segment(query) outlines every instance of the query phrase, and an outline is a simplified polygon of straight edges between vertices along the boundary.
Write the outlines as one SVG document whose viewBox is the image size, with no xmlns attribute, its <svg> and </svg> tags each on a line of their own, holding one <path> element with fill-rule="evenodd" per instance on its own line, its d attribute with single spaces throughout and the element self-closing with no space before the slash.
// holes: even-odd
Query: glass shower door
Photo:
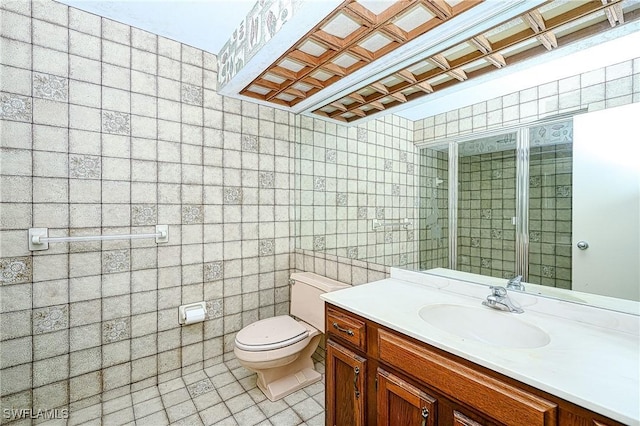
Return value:
<svg viewBox="0 0 640 426">
<path fill-rule="evenodd" d="M 513 132 L 469 141 L 458 144 L 458 167 L 457 178 L 458 182 L 457 213 L 457 248 L 455 269 L 462 271 L 502 278 L 512 278 L 516 271 L 516 181 L 517 133 Z"/>
<path fill-rule="evenodd" d="M 529 131 L 529 183 L 528 262 L 528 275 L 526 281 L 553 287 L 571 289 L 572 235 L 572 190 L 573 132 L 572 121 L 551 123 L 532 127 Z"/>
</svg>

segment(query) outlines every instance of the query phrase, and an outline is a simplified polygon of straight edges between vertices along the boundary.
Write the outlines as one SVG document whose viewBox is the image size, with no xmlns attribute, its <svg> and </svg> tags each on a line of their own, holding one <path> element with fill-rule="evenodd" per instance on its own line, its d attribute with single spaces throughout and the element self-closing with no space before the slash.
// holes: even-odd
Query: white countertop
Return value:
<svg viewBox="0 0 640 426">
<path fill-rule="evenodd" d="M 543 347 L 531 349 L 515 349 L 462 338 L 430 325 L 419 317 L 418 312 L 425 305 L 445 303 L 478 307 L 489 293 L 487 287 L 448 278 L 432 276 L 415 272 L 392 269 L 392 278 L 321 295 L 326 301 L 397 331 L 493 370 L 625 424 L 640 425 L 640 317 L 521 293 L 509 292 L 510 298 L 521 305 L 524 310 L 523 314 L 499 313 L 505 315 L 517 315 L 517 319 L 530 323 L 544 330 L 550 336 L 550 342 Z"/>
</svg>

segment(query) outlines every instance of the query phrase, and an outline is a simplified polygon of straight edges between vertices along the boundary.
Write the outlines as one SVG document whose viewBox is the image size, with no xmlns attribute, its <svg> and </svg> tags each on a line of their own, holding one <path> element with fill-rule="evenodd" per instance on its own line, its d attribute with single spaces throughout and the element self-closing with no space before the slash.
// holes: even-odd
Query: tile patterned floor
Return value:
<svg viewBox="0 0 640 426">
<path fill-rule="evenodd" d="M 256 386 L 256 375 L 242 367 L 236 360 L 232 360 L 142 390 L 120 396 L 70 413 L 67 425 L 126 425 L 149 426 L 177 425 L 254 426 L 295 426 L 301 425 L 316 426 L 324 425 L 324 374 L 322 381 L 311 385 L 275 402 L 270 402 Z M 324 373 L 324 361 L 316 357 L 316 368 L 319 372 Z"/>
</svg>

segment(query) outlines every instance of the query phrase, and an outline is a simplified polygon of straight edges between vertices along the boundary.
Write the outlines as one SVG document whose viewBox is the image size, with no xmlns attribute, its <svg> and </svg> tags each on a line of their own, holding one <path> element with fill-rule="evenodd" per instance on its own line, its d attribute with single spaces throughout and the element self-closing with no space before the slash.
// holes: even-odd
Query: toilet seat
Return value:
<svg viewBox="0 0 640 426">
<path fill-rule="evenodd" d="M 287 315 L 283 315 L 260 320 L 249 325 L 238 332 L 235 339 L 235 344 L 238 349 L 250 352 L 268 351 L 277 349 L 292 345 L 306 339 L 309 335 L 309 330 L 297 321 Z"/>
</svg>

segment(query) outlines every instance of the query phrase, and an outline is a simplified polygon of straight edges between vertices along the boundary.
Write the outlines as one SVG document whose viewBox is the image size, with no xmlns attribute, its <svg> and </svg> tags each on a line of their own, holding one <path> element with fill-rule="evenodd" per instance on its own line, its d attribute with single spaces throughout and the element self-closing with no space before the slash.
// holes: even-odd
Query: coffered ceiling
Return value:
<svg viewBox="0 0 640 426">
<path fill-rule="evenodd" d="M 343 2 L 309 31 L 240 90 L 239 95 L 277 106 L 340 122 L 351 123 L 405 106 L 410 102 L 486 74 L 637 19 L 640 15 L 638 2 L 631 0 L 559 0 L 543 2 L 520 2 L 520 8 L 505 14 L 491 26 L 465 22 L 465 17 L 488 4 L 480 0 L 348 0 Z M 366 74 L 366 70 L 392 56 L 404 46 L 428 43 L 430 34 L 436 34 L 439 27 L 455 28 L 459 22 L 460 31 L 450 31 L 451 36 L 399 65 L 388 61 L 385 69 Z M 353 78 L 354 74 L 361 76 L 356 82 Z"/>
</svg>

